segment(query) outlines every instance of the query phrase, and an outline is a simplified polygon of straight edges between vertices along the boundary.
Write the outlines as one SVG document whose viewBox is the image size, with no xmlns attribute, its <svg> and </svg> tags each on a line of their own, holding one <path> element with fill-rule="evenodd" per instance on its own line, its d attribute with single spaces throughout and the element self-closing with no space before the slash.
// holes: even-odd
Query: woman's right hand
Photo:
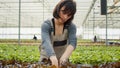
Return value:
<svg viewBox="0 0 120 68">
<path fill-rule="evenodd" d="M 58 68 L 58 60 L 56 56 L 51 56 L 50 59 L 52 63 L 52 65 L 53 65 L 57 66 L 55 67 Z"/>
</svg>

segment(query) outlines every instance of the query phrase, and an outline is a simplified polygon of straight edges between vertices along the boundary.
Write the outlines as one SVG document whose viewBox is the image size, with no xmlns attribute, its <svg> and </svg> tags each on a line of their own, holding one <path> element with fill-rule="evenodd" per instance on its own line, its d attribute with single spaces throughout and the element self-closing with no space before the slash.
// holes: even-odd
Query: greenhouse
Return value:
<svg viewBox="0 0 120 68">
<path fill-rule="evenodd" d="M 0 68 L 57 68 L 55 65 L 42 64 L 39 62 L 41 53 L 39 50 L 40 45 L 41 47 L 42 41 L 42 34 L 41 28 L 43 28 L 42 25 L 43 24 L 45 20 L 53 18 L 53 13 L 57 4 L 62 2 L 63 1 L 75 1 L 76 3 L 76 12 L 72 21 L 72 23 L 74 23 L 76 27 L 76 36 L 77 38 L 76 49 L 74 50 L 69 58 L 69 62 L 65 63 L 66 64 L 62 66 L 64 67 L 58 67 L 61 68 L 120 68 L 120 17 L 120 0 L 0 0 Z M 56 30 L 56 32 L 60 33 L 60 32 Z M 69 12 L 72 13 L 73 11 Z"/>
</svg>

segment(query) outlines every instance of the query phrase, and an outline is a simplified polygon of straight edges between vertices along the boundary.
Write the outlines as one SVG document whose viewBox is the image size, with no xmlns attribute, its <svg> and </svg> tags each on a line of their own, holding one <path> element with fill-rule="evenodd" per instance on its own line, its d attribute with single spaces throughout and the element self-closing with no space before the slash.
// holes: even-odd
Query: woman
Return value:
<svg viewBox="0 0 120 68">
<path fill-rule="evenodd" d="M 67 62 L 68 62 L 68 60 L 73 51 L 76 47 L 76 40 L 77 42 L 76 35 L 76 26 L 72 23 L 73 17 L 74 19 L 74 15 L 76 12 L 76 3 L 72 0 L 61 0 L 56 6 L 53 12 L 53 18 L 49 20 L 44 21 L 44 23 L 42 25 L 41 32 L 42 40 L 42 44 L 40 49 L 41 49 L 40 59 L 41 63 L 46 63 L 46 59 L 47 61 L 47 63 L 51 63 L 51 64 L 56 66 L 58 68 L 58 66 L 63 64 Z"/>
</svg>

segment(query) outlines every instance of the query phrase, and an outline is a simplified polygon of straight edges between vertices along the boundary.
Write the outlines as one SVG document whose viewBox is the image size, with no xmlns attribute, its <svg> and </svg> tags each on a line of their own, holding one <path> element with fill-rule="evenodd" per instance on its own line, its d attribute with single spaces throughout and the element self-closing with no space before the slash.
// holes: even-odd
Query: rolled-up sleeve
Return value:
<svg viewBox="0 0 120 68">
<path fill-rule="evenodd" d="M 51 43 L 50 36 L 50 27 L 49 23 L 46 22 L 46 21 L 42 24 L 41 29 L 41 34 L 42 42 L 42 46 L 45 50 L 47 54 L 48 58 L 49 57 L 53 55 L 55 55 L 55 53 Z"/>
<path fill-rule="evenodd" d="M 69 28 L 68 31 L 68 37 L 69 45 L 72 45 L 74 48 L 75 49 L 77 44 L 76 31 L 76 26 L 72 23 Z"/>
</svg>

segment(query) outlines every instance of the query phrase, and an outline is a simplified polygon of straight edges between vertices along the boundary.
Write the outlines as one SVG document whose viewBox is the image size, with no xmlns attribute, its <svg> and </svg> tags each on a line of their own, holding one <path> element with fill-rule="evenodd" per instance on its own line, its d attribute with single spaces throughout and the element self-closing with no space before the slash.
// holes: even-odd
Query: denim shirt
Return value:
<svg viewBox="0 0 120 68">
<path fill-rule="evenodd" d="M 51 43 L 51 37 L 50 39 L 51 34 L 50 36 L 51 32 L 51 24 L 49 20 L 46 20 L 46 22 L 45 20 L 43 24 L 42 22 L 41 31 L 42 44 L 42 48 L 43 46 L 46 52 L 48 57 L 53 56 L 51 55 L 55 55 L 55 53 Z M 76 26 L 72 23 L 71 23 L 68 28 L 68 45 L 72 45 L 74 48 L 75 50 L 77 41 L 76 34 Z"/>
</svg>

